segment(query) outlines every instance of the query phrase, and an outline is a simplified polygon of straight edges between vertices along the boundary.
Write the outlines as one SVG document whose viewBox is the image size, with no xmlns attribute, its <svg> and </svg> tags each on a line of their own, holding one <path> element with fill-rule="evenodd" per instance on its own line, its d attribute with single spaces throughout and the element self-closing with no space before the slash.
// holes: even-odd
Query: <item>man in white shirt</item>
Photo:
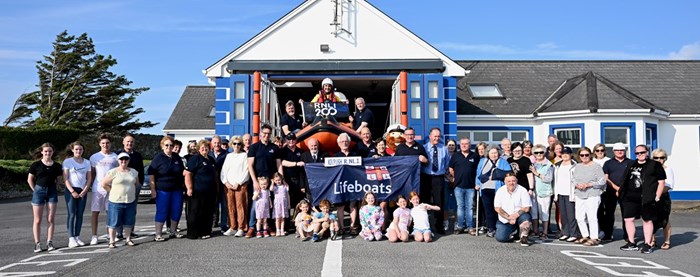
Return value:
<svg viewBox="0 0 700 277">
<path fill-rule="evenodd" d="M 515 175 L 511 173 L 507 173 L 505 179 L 506 186 L 499 188 L 495 195 L 494 202 L 494 207 L 499 217 L 496 228 L 496 233 L 495 237 L 498 242 L 507 242 L 511 240 L 511 236 L 517 225 L 520 235 L 520 244 L 523 246 L 529 246 L 528 236 L 530 229 L 530 224 L 531 218 L 529 211 L 532 205 L 530 197 L 527 190 L 517 184 L 517 179 Z"/>
<path fill-rule="evenodd" d="M 108 197 L 108 192 L 99 184 L 109 170 L 118 166 L 117 155 L 111 151 L 111 138 L 103 133 L 98 139 L 100 147 L 100 152 L 95 153 L 90 157 L 91 169 L 93 175 L 92 194 L 91 206 L 92 216 L 92 237 L 89 245 L 96 245 L 98 242 L 97 230 L 98 228 L 99 214 L 101 211 L 105 211 Z"/>
</svg>

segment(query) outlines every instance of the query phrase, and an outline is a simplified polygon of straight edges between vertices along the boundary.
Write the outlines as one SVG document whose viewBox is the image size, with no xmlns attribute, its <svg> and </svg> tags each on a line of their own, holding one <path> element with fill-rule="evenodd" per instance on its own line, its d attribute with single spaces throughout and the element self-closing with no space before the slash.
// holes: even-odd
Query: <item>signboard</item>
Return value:
<svg viewBox="0 0 700 277">
<path fill-rule="evenodd" d="M 348 105 L 346 103 L 338 102 L 330 102 L 320 103 L 304 102 L 302 108 L 304 118 L 306 122 L 313 122 L 316 117 L 324 117 L 333 116 L 339 122 L 348 122 L 350 114 Z"/>
</svg>

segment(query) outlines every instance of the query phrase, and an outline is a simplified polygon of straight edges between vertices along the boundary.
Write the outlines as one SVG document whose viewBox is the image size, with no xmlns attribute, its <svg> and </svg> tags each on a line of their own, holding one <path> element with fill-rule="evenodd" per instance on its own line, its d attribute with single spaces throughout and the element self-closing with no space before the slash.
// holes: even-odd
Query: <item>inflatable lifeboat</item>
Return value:
<svg viewBox="0 0 700 277">
<path fill-rule="evenodd" d="M 338 121 L 348 121 L 349 115 L 347 103 L 308 103 L 307 101 L 302 109 L 304 118 L 306 122 L 312 122 L 304 128 L 295 133 L 298 141 L 297 147 L 304 151 L 308 151 L 306 144 L 307 139 L 316 138 L 319 142 L 319 147 L 321 151 L 325 151 L 330 155 L 340 151 L 337 141 L 338 136 L 342 133 L 347 133 L 351 139 L 350 149 L 354 149 L 356 144 L 361 141 L 359 134 L 351 128 L 351 123 L 341 123 Z"/>
</svg>

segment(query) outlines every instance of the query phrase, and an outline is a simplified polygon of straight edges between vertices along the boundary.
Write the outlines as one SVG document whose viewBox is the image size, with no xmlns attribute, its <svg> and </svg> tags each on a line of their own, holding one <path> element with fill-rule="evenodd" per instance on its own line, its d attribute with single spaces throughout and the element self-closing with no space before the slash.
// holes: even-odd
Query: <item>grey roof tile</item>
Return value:
<svg viewBox="0 0 700 277">
<path fill-rule="evenodd" d="M 163 130 L 185 129 L 188 130 L 211 130 L 215 129 L 215 117 L 208 116 L 215 102 L 215 86 L 187 86 L 184 91 Z"/>
</svg>

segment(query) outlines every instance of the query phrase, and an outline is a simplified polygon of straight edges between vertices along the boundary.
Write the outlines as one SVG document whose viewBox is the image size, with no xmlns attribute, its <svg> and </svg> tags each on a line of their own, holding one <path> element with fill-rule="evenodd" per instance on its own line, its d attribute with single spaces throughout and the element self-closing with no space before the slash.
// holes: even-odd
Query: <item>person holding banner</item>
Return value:
<svg viewBox="0 0 700 277">
<path fill-rule="evenodd" d="M 306 164 L 313 163 L 323 163 L 326 156 L 328 156 L 326 152 L 320 151 L 319 147 L 319 143 L 318 139 L 314 138 L 309 138 L 306 142 L 309 151 L 305 152 L 301 154 L 301 160 L 300 164 L 303 168 Z M 303 184 L 301 186 L 301 190 L 307 199 L 311 199 L 311 193 L 309 189 L 308 181 L 305 170 L 300 170 L 301 175 L 300 180 Z"/>
<path fill-rule="evenodd" d="M 420 196 L 422 202 L 431 202 L 443 209 L 445 204 L 444 181 L 450 157 L 446 146 L 440 142 L 441 138 L 441 130 L 434 126 L 429 133 L 429 142 L 424 145 L 424 149 L 431 152 L 428 156 L 428 164 L 423 165 L 422 170 Z M 448 225 L 448 221 L 445 220 L 444 213 L 440 212 L 435 214 L 435 227 L 438 234 L 445 234 L 445 225 Z M 443 226 L 438 225 L 443 222 Z"/>
<path fill-rule="evenodd" d="M 397 146 L 395 152 L 394 156 L 418 156 L 419 161 L 424 165 L 428 163 L 428 156 L 423 145 L 418 144 L 415 140 L 415 136 L 416 132 L 412 127 L 409 127 L 404 130 L 403 137 L 405 138 L 405 142 Z"/>
<path fill-rule="evenodd" d="M 350 152 L 350 145 L 351 137 L 346 133 L 342 133 L 338 136 L 337 141 L 340 151 L 334 154 L 333 157 L 342 157 L 359 156 L 354 152 Z M 357 201 L 349 201 L 350 209 L 350 235 L 356 236 L 358 233 L 356 225 L 357 215 Z M 342 203 L 335 203 L 338 208 L 338 219 L 339 233 L 340 235 L 344 234 L 344 214 L 345 210 L 346 202 Z"/>
</svg>

